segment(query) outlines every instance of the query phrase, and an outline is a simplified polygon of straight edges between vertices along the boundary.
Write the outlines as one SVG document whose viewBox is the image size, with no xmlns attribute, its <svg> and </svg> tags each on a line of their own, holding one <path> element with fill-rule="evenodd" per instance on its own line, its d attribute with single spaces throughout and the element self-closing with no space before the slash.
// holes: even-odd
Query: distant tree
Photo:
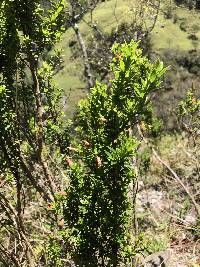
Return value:
<svg viewBox="0 0 200 267">
<path fill-rule="evenodd" d="M 198 0 L 196 0 L 196 8 L 200 9 L 200 1 Z"/>
</svg>

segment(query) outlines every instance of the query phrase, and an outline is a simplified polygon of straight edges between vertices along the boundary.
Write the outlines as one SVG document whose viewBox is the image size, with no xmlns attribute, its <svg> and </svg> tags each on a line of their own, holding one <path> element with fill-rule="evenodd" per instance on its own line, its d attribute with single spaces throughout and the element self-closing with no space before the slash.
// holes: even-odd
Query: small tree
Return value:
<svg viewBox="0 0 200 267">
<path fill-rule="evenodd" d="M 79 111 L 77 132 L 80 143 L 75 147 L 71 146 L 70 151 L 74 154 L 72 158 L 67 159 L 69 167 L 70 185 L 66 190 L 67 196 L 64 202 L 64 215 L 67 226 L 71 229 L 70 236 L 70 240 L 73 248 L 73 257 L 78 266 L 111 266 L 115 267 L 129 259 L 134 250 L 131 244 L 131 238 L 128 230 L 129 226 L 130 204 L 128 196 L 130 182 L 134 180 L 134 171 L 132 161 L 133 157 L 136 155 L 137 141 L 132 135 L 132 131 L 139 120 L 141 115 L 145 113 L 149 93 L 159 88 L 161 82 L 161 78 L 165 70 L 162 63 L 158 61 L 152 65 L 147 58 L 142 56 L 142 51 L 136 47 L 138 45 L 132 42 L 130 44 L 114 45 L 113 48 L 114 57 L 111 66 L 114 78 L 111 82 L 112 86 L 109 90 L 106 85 L 99 83 L 92 89 L 89 98 L 81 102 Z"/>
</svg>

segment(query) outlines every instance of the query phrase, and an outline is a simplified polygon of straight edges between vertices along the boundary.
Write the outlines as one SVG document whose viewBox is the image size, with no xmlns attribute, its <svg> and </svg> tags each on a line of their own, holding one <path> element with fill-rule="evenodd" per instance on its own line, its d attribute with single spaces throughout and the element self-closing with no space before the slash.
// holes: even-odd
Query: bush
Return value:
<svg viewBox="0 0 200 267">
<path fill-rule="evenodd" d="M 70 230 L 70 235 L 71 245 L 74 249 L 72 255 L 76 263 L 80 266 L 109 266 L 116 267 L 122 262 L 127 263 L 134 254 L 134 245 L 129 231 L 130 215 L 131 208 L 128 195 L 130 182 L 135 183 L 134 173 L 132 159 L 136 152 L 137 142 L 132 135 L 132 131 L 136 123 L 140 118 L 139 114 L 144 115 L 147 111 L 147 95 L 151 92 L 157 89 L 160 85 L 160 79 L 165 71 L 162 63 L 158 61 L 152 65 L 147 58 L 142 56 L 142 52 L 133 41 L 129 44 L 125 44 L 121 45 L 115 44 L 113 48 L 114 56 L 111 67 L 114 76 L 111 87 L 108 89 L 106 85 L 98 83 L 92 90 L 88 99 L 81 102 L 78 117 L 78 124 L 77 133 L 80 141 L 75 148 L 70 149 L 76 154 L 67 160 L 68 164 L 70 168 L 69 172 L 70 178 L 70 187 L 66 189 L 67 198 L 64 202 L 64 214 L 66 225 Z"/>
<path fill-rule="evenodd" d="M 180 24 L 180 26 L 179 26 L 181 30 L 186 32 L 187 30 L 187 25 L 186 21 L 182 21 Z"/>
<path fill-rule="evenodd" d="M 199 52 L 193 51 L 188 52 L 190 53 L 184 53 L 177 55 L 176 60 L 177 63 L 181 66 L 188 70 L 189 72 L 193 74 L 197 74 L 200 73 L 200 57 L 198 53 Z"/>
<path fill-rule="evenodd" d="M 198 36 L 197 38 L 196 34 L 189 34 L 188 37 L 188 39 L 193 40 L 198 40 Z"/>
</svg>

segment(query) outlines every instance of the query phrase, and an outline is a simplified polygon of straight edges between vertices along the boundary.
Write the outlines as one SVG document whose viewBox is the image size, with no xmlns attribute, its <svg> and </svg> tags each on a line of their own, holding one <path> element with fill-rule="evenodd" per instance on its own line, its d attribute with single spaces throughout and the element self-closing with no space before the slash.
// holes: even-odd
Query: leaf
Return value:
<svg viewBox="0 0 200 267">
<path fill-rule="evenodd" d="M 121 71 L 125 72 L 123 71 L 125 71 L 125 64 L 123 60 L 120 60 L 120 67 Z"/>
</svg>

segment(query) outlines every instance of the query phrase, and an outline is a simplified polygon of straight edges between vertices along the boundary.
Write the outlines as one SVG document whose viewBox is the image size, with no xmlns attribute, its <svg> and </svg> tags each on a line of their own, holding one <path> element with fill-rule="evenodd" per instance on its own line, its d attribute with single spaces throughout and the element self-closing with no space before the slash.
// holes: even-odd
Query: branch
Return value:
<svg viewBox="0 0 200 267">
<path fill-rule="evenodd" d="M 85 76 L 87 79 L 88 83 L 88 87 L 89 89 L 93 87 L 95 83 L 94 82 L 88 57 L 88 54 L 85 42 L 79 29 L 78 25 L 75 23 L 71 25 L 75 33 L 81 49 L 82 51 L 83 58 L 84 62 L 84 68 Z"/>
<path fill-rule="evenodd" d="M 49 202 L 53 201 L 53 196 L 51 196 L 51 194 L 44 188 L 38 183 L 41 181 L 37 181 L 33 175 L 32 174 L 32 173 L 29 168 L 31 166 L 27 166 L 26 162 L 22 155 L 20 155 L 20 164 L 22 169 L 29 179 L 31 183 L 34 187 L 41 195 L 45 201 Z"/>
<path fill-rule="evenodd" d="M 154 17 L 153 23 L 148 32 L 152 32 L 155 27 L 158 17 L 160 9 L 161 4 L 161 0 L 159 0 L 158 3 L 159 4 L 155 6 L 154 4 L 153 7 L 154 8 L 156 8 L 156 15 Z"/>
<path fill-rule="evenodd" d="M 53 196 L 54 196 L 54 192 L 56 191 L 56 186 L 52 178 L 52 176 L 47 163 L 44 158 L 43 154 L 44 146 L 44 134 L 43 123 L 44 125 L 43 118 L 43 107 L 41 97 L 41 90 L 38 75 L 37 61 L 32 57 L 34 56 L 29 55 L 29 60 L 30 68 L 33 80 L 33 84 L 36 103 L 35 107 L 37 126 L 37 149 L 38 159 L 40 162 L 44 172 L 44 174 L 49 184 L 50 189 Z"/>
</svg>

